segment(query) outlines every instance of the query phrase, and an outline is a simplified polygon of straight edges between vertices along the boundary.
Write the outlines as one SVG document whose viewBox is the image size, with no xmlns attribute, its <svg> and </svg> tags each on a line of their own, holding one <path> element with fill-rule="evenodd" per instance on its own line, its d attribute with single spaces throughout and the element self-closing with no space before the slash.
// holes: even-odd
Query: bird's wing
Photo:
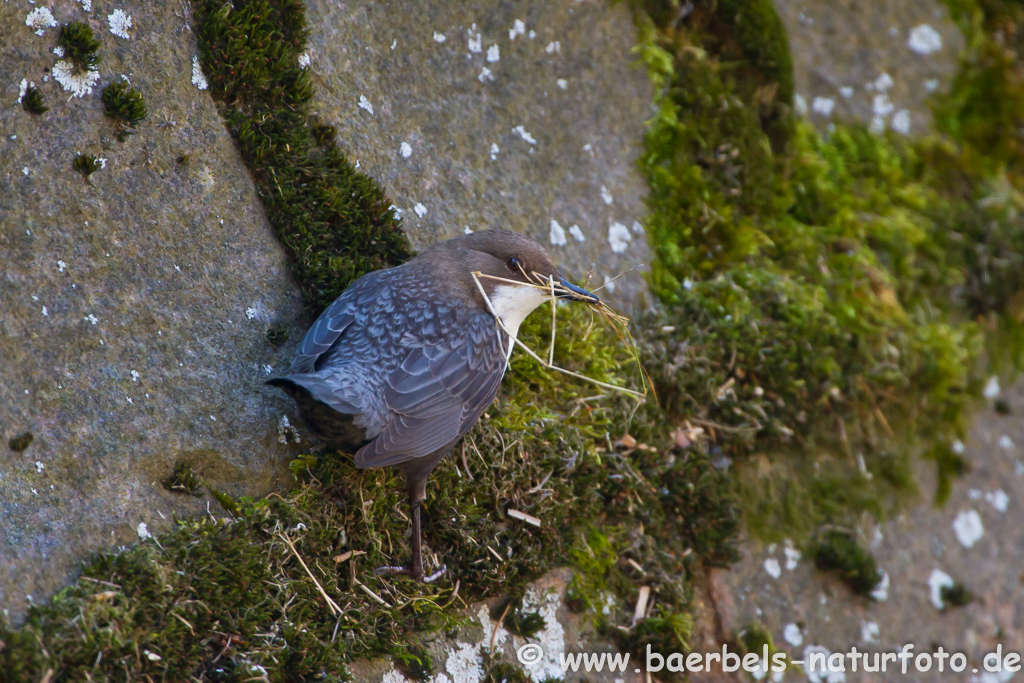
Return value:
<svg viewBox="0 0 1024 683">
<path fill-rule="evenodd" d="M 319 369 L 322 356 L 337 342 L 346 329 L 356 321 L 356 312 L 365 308 L 367 304 L 387 297 L 390 293 L 386 279 L 379 274 L 387 271 L 375 271 L 362 277 L 345 290 L 318 318 L 300 343 L 289 371 L 290 375 L 312 373 Z"/>
<path fill-rule="evenodd" d="M 382 467 L 429 455 L 458 439 L 468 431 L 495 397 L 502 377 L 506 360 L 504 349 L 508 337 L 497 335 L 494 318 L 487 314 L 474 315 L 464 329 L 465 343 L 449 350 L 428 346 L 413 348 L 401 365 L 388 376 L 384 388 L 384 397 L 389 409 L 389 419 L 381 433 L 355 455 L 357 467 Z"/>
</svg>

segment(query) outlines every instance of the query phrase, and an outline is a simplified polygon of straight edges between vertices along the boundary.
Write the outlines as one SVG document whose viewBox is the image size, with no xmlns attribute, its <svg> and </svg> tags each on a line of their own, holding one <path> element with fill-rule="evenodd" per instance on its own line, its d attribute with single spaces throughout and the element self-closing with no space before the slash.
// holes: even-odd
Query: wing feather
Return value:
<svg viewBox="0 0 1024 683">
<path fill-rule="evenodd" d="M 495 397 L 504 371 L 505 358 L 503 344 L 495 333 L 494 319 L 489 315 L 481 314 L 471 318 L 461 344 L 450 349 L 423 346 L 412 349 L 401 364 L 387 379 L 384 386 L 384 398 L 391 412 L 386 425 L 379 435 L 356 454 L 357 467 L 383 467 L 430 455 L 459 439 L 468 431 Z M 490 334 L 481 334 L 480 330 L 487 330 Z"/>
</svg>

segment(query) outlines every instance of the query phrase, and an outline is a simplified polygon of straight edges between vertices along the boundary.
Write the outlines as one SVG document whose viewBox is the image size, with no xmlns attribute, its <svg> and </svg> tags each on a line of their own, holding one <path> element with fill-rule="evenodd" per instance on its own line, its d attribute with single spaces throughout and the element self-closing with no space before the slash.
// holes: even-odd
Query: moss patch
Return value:
<svg viewBox="0 0 1024 683">
<path fill-rule="evenodd" d="M 120 123 L 121 127 L 119 138 L 123 140 L 126 136 L 132 134 L 136 125 L 148 117 L 148 111 L 142 96 L 136 89 L 123 82 L 115 82 L 105 87 L 102 93 L 102 99 L 106 114 Z"/>
<path fill-rule="evenodd" d="M 882 580 L 882 575 L 873 556 L 859 542 L 853 533 L 834 529 L 825 531 L 814 538 L 808 549 L 808 553 L 818 570 L 834 573 L 858 595 L 868 596 Z"/>
<path fill-rule="evenodd" d="M 72 168 L 87 178 L 93 173 L 101 168 L 102 165 L 97 156 L 89 154 L 77 153 L 72 163 Z"/>
<path fill-rule="evenodd" d="M 380 185 L 357 171 L 338 148 L 320 144 L 328 138 L 312 119 L 310 104 L 312 89 L 308 74 L 297 65 L 307 37 L 303 3 L 297 0 L 259 0 L 228 3 L 217 0 L 204 0 L 194 3 L 202 66 L 212 94 L 254 178 L 269 221 L 291 257 L 294 273 L 306 296 L 310 314 L 319 313 L 356 278 L 372 270 L 397 265 L 411 256 L 408 243 Z"/>
<path fill-rule="evenodd" d="M 36 115 L 41 115 L 50 109 L 45 104 L 42 94 L 34 85 L 30 85 L 26 90 L 22 100 L 22 107 L 27 112 Z"/>
<path fill-rule="evenodd" d="M 64 50 L 63 58 L 71 62 L 78 71 L 88 71 L 95 70 L 101 59 L 98 51 L 102 44 L 96 37 L 88 24 L 78 21 L 72 21 L 64 26 L 58 39 L 58 46 Z"/>
<path fill-rule="evenodd" d="M 30 446 L 34 439 L 32 432 L 26 432 L 10 438 L 8 444 L 10 449 L 15 452 L 23 452 Z"/>
</svg>

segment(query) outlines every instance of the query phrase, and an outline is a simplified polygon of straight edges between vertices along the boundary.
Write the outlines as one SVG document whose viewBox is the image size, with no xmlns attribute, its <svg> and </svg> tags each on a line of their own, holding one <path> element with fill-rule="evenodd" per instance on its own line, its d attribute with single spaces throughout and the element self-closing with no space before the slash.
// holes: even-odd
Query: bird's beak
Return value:
<svg viewBox="0 0 1024 683">
<path fill-rule="evenodd" d="M 594 294 L 584 289 L 573 284 L 562 277 L 558 277 L 558 283 L 560 287 L 556 288 L 555 292 L 556 298 L 565 298 L 573 301 L 591 304 L 595 304 L 600 303 L 600 299 Z"/>
</svg>

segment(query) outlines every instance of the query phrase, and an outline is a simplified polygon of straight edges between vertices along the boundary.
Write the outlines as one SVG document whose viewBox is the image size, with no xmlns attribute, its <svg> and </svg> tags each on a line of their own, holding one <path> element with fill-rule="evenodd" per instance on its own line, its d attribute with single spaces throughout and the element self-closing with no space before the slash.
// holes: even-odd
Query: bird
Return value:
<svg viewBox="0 0 1024 683">
<path fill-rule="evenodd" d="M 552 298 L 599 306 L 600 297 L 564 279 L 541 244 L 529 237 L 509 230 L 493 229 L 465 234 L 433 244 L 402 265 L 367 273 L 356 280 L 319 316 L 303 338 L 287 374 L 265 382 L 291 395 L 311 432 L 331 448 L 354 453 L 356 468 L 395 467 L 404 474 L 411 515 L 411 558 L 408 564 L 377 568 L 376 575 L 404 575 L 427 584 L 445 573 L 445 567 L 425 576 L 422 556 L 421 509 L 430 472 L 456 445 L 494 401 L 523 320 L 538 307 Z"/>
</svg>

